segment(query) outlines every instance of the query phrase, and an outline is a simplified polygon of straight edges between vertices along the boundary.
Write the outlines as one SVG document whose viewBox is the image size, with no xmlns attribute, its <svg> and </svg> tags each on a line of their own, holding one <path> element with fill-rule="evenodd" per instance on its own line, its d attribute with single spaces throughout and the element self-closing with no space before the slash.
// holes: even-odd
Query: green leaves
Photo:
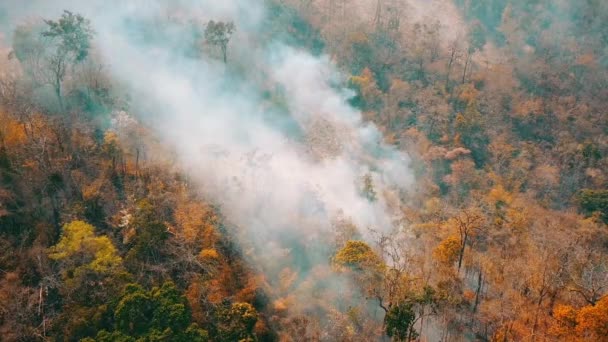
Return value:
<svg viewBox="0 0 608 342">
<path fill-rule="evenodd" d="M 229 41 L 235 29 L 234 23 L 230 22 L 214 22 L 212 19 L 207 25 L 204 33 L 206 41 L 211 44 L 220 46 L 228 44 Z"/>
<path fill-rule="evenodd" d="M 236 341 L 247 340 L 254 336 L 253 331 L 255 325 L 258 319 L 258 315 L 254 307 L 247 303 L 235 303 L 231 304 L 225 303 L 222 308 L 220 308 L 217 314 L 218 318 L 218 322 L 219 338 L 223 341 Z"/>
<path fill-rule="evenodd" d="M 218 22 L 210 21 L 207 25 L 204 32 L 205 41 L 209 44 L 219 47 L 222 53 L 224 63 L 228 62 L 227 61 L 227 46 L 229 42 L 231 37 L 235 30 L 235 25 L 231 22 Z"/>
<path fill-rule="evenodd" d="M 187 306 L 187 302 L 185 298 L 172 283 L 166 282 L 159 288 L 155 288 L 150 292 L 152 300 L 155 304 L 155 309 L 152 316 L 152 325 L 162 327 L 167 327 L 176 330 L 182 330 L 187 326 L 190 321 L 191 313 Z"/>
<path fill-rule="evenodd" d="M 146 291 L 138 285 L 134 284 L 130 284 L 126 287 L 125 292 L 116 309 L 114 315 L 117 329 L 125 333 L 136 336 L 141 335 L 147 332 L 149 328 L 149 318 L 153 308 L 153 304 L 150 297 Z"/>
<path fill-rule="evenodd" d="M 578 198 L 581 206 L 583 210 L 586 214 L 590 214 L 598 212 L 600 216 L 604 222 L 608 223 L 608 190 L 602 190 L 584 189 L 579 193 Z"/>
<path fill-rule="evenodd" d="M 393 306 L 387 313 L 384 320 L 385 324 L 386 334 L 398 341 L 408 341 L 417 336 L 417 334 L 413 328 L 413 326 L 416 320 L 416 316 L 411 303 L 400 303 L 400 304 Z"/>
<path fill-rule="evenodd" d="M 159 220 L 153 206 L 149 201 L 144 199 L 138 202 L 137 206 L 137 210 L 130 225 L 136 230 L 135 244 L 127 256 L 127 261 L 132 262 L 136 259 L 142 261 L 142 260 L 156 262 L 160 260 L 162 247 L 165 241 L 169 236 L 165 224 Z"/>
<path fill-rule="evenodd" d="M 208 335 L 206 331 L 198 328 L 197 324 L 190 324 L 191 318 L 191 312 L 186 299 L 175 286 L 172 282 L 166 282 L 160 287 L 155 287 L 148 291 L 137 284 L 130 284 L 126 286 L 114 312 L 114 318 L 116 331 L 112 332 L 102 331 L 97 335 L 96 341 L 109 341 L 113 339 L 125 341 L 208 341 Z"/>
<path fill-rule="evenodd" d="M 88 55 L 90 47 L 90 42 L 94 33 L 90 25 L 90 21 L 79 15 L 66 10 L 58 21 L 48 20 L 44 20 L 48 26 L 47 30 L 42 32 L 42 36 L 51 39 L 57 43 L 57 49 L 56 54 L 68 57 L 75 62 L 83 61 Z"/>
</svg>

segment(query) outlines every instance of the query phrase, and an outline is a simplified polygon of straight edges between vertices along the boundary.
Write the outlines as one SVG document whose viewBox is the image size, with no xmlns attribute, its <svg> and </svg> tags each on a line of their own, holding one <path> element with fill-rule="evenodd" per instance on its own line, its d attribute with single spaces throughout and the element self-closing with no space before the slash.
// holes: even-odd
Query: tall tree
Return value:
<svg viewBox="0 0 608 342">
<path fill-rule="evenodd" d="M 220 48 L 222 55 L 224 63 L 227 63 L 227 52 L 228 44 L 235 29 L 234 23 L 230 22 L 216 22 L 212 20 L 207 25 L 204 32 L 205 41 L 209 44 L 213 45 Z"/>
<path fill-rule="evenodd" d="M 62 84 L 69 66 L 81 62 L 88 57 L 90 46 L 90 42 L 93 36 L 93 31 L 90 25 L 90 21 L 79 14 L 75 14 L 66 10 L 57 21 L 49 20 L 44 21 L 48 25 L 47 30 L 42 32 L 42 36 L 48 39 L 50 52 L 48 58 L 49 66 L 52 77 L 52 82 L 59 104 L 60 109 L 63 111 Z"/>
</svg>

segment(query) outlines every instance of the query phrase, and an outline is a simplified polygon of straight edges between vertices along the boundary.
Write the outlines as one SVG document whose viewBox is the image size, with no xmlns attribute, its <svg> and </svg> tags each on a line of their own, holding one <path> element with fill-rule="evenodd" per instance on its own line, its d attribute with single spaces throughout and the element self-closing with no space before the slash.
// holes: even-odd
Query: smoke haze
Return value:
<svg viewBox="0 0 608 342">
<path fill-rule="evenodd" d="M 316 57 L 305 51 L 287 46 L 277 39 L 258 39 L 258 32 L 267 14 L 261 1 L 170 1 L 96 2 L 64 1 L 14 2 L 12 7 L 2 6 L 12 20 L 42 13 L 47 18 L 56 17 L 64 9 L 80 13 L 90 19 L 96 33 L 94 44 L 96 51 L 115 78 L 128 86 L 131 98 L 129 112 L 154 127 L 171 150 L 176 152 L 176 160 L 200 188 L 201 192 L 219 206 L 229 222 L 236 228 L 245 254 L 255 268 L 262 270 L 272 285 L 285 267 L 300 273 L 299 302 L 308 303 L 313 295 L 314 286 L 306 282 L 306 277 L 329 267 L 333 222 L 340 218 L 352 222 L 364 237 L 370 228 L 382 231 L 397 229 L 395 222 L 396 210 L 389 199 L 396 200 L 413 182 L 408 156 L 382 143 L 382 136 L 376 127 L 362 121 L 360 113 L 346 103 L 351 93 L 342 88 L 345 80 L 326 56 Z M 191 57 L 186 51 L 195 41 L 188 25 L 170 25 L 170 23 L 203 23 L 209 20 L 233 20 L 237 30 L 230 44 L 228 66 L 209 56 Z M 349 289 L 345 279 L 326 278 L 326 292 L 338 297 Z M 364 177 L 371 177 L 376 199 L 372 200 L 363 192 Z M 270 101 L 263 93 L 270 93 L 280 101 Z"/>
</svg>

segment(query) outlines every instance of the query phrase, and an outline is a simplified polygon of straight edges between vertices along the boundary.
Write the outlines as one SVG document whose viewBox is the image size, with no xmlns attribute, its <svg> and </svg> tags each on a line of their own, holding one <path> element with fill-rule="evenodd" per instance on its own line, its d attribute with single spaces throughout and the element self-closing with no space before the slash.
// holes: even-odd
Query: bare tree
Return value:
<svg viewBox="0 0 608 342">
<path fill-rule="evenodd" d="M 469 209 L 465 209 L 460 212 L 454 219 L 459 233 L 460 241 L 460 248 L 458 262 L 458 271 L 460 271 L 466 247 L 472 235 L 476 233 L 482 226 L 483 221 L 483 217 L 478 213 L 474 211 Z"/>
</svg>

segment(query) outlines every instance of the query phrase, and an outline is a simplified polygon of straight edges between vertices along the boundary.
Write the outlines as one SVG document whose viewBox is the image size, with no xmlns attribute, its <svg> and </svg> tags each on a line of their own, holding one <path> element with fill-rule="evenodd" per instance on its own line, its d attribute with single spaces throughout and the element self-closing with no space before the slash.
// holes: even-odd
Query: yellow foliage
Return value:
<svg viewBox="0 0 608 342">
<path fill-rule="evenodd" d="M 519 208 L 511 208 L 507 210 L 506 215 L 507 219 L 512 230 L 521 231 L 525 230 L 530 223 L 530 218 L 526 210 Z"/>
<path fill-rule="evenodd" d="M 588 66 L 589 67 L 593 67 L 597 65 L 597 59 L 593 53 L 586 53 L 588 54 L 584 54 L 577 57 L 575 63 L 578 65 Z"/>
<path fill-rule="evenodd" d="M 178 205 L 174 215 L 179 227 L 181 228 L 178 232 L 179 236 L 189 243 L 193 243 L 197 241 L 197 239 L 202 238 L 206 247 L 212 247 L 216 241 L 215 232 L 215 228 L 218 218 L 210 206 L 195 202 L 189 203 L 182 203 Z"/>
<path fill-rule="evenodd" d="M 544 110 L 543 105 L 543 100 L 539 98 L 535 98 L 537 99 L 532 99 L 519 102 L 515 105 L 514 111 L 516 115 L 523 118 L 532 115 L 537 115 L 542 114 Z"/>
<path fill-rule="evenodd" d="M 203 296 L 202 286 L 201 286 L 200 282 L 195 280 L 189 285 L 185 292 L 185 296 L 192 311 L 192 315 L 194 322 L 202 322 L 205 316 L 201 304 L 201 300 Z"/>
<path fill-rule="evenodd" d="M 25 143 L 27 136 L 23 125 L 17 121 L 5 114 L 0 113 L 0 143 L 4 145 L 7 149 L 10 149 L 21 146 Z"/>
<path fill-rule="evenodd" d="M 491 189 L 487 197 L 489 203 L 497 207 L 502 207 L 500 206 L 508 205 L 507 206 L 511 204 L 513 200 L 512 196 L 509 192 L 505 190 L 503 186 L 500 184 Z"/>
<path fill-rule="evenodd" d="M 477 99 L 479 92 L 472 84 L 465 84 L 460 87 L 460 90 L 459 99 L 467 103 L 473 102 Z"/>
<path fill-rule="evenodd" d="M 568 305 L 557 305 L 552 313 L 555 320 L 549 331 L 553 336 L 569 339 L 579 340 L 608 341 L 608 296 L 604 296 L 594 305 L 588 305 L 578 310 Z"/>
<path fill-rule="evenodd" d="M 199 254 L 199 259 L 204 262 L 210 262 L 219 260 L 220 256 L 218 252 L 214 249 L 203 249 Z"/>
<path fill-rule="evenodd" d="M 442 206 L 441 199 L 437 197 L 433 197 L 424 202 L 424 212 L 428 214 L 436 214 L 438 213 L 442 210 Z"/>
<path fill-rule="evenodd" d="M 338 251 L 334 258 L 335 263 L 341 266 L 353 268 L 358 270 L 369 269 L 379 269 L 383 264 L 377 254 L 365 242 L 359 241 L 351 240 L 347 242 L 345 247 Z"/>
<path fill-rule="evenodd" d="M 410 84 L 399 79 L 393 79 L 391 83 L 390 91 L 391 95 L 401 97 L 405 96 L 405 95 L 411 91 L 411 87 Z"/>
<path fill-rule="evenodd" d="M 457 261 L 459 253 L 461 246 L 459 237 L 454 236 L 450 236 L 441 242 L 438 246 L 433 252 L 434 257 L 440 262 L 446 265 L 451 265 Z"/>
<path fill-rule="evenodd" d="M 367 42 L 368 41 L 368 37 L 364 32 L 360 30 L 357 30 L 350 34 L 349 39 L 352 44 L 357 43 L 362 44 Z"/>
<path fill-rule="evenodd" d="M 463 293 L 463 298 L 468 302 L 473 302 L 476 296 L 476 294 L 474 291 L 470 290 L 465 290 Z"/>
<path fill-rule="evenodd" d="M 417 231 L 428 231 L 436 228 L 437 227 L 437 223 L 429 222 L 430 223 L 425 223 L 413 224 L 412 227 L 414 229 Z"/>
<path fill-rule="evenodd" d="M 457 126 L 464 125 L 466 122 L 466 120 L 463 114 L 461 113 L 457 113 L 455 120 L 456 120 L 456 124 Z"/>
<path fill-rule="evenodd" d="M 608 296 L 605 296 L 596 303 L 596 305 L 583 307 L 578 313 L 576 320 L 577 324 L 576 329 L 579 334 L 593 336 L 598 341 L 604 341 L 608 340 Z"/>
<path fill-rule="evenodd" d="M 74 221 L 64 226 L 61 239 L 57 244 L 49 249 L 49 258 L 59 261 L 71 258 L 75 258 L 84 254 L 93 258 L 88 264 L 79 265 L 77 268 L 83 267 L 98 272 L 107 272 L 117 267 L 121 264 L 122 260 L 118 254 L 116 249 L 108 237 L 104 236 L 98 237 L 94 235 L 94 227 L 82 221 Z"/>
<path fill-rule="evenodd" d="M 82 194 L 84 199 L 86 200 L 90 200 L 100 195 L 101 191 L 101 189 L 104 183 L 104 179 L 103 178 L 99 178 L 94 181 L 88 185 L 83 187 L 82 190 Z"/>
<path fill-rule="evenodd" d="M 288 310 L 290 306 L 293 301 L 293 297 L 283 297 L 285 298 L 280 298 L 274 301 L 273 304 L 274 309 L 278 312 L 284 312 Z"/>
<path fill-rule="evenodd" d="M 119 141 L 119 139 L 116 133 L 109 131 L 107 131 L 104 135 L 104 141 L 103 148 L 106 153 L 111 156 L 115 156 L 119 151 L 120 146 Z"/>
<path fill-rule="evenodd" d="M 366 69 L 363 69 L 360 76 L 353 76 L 351 77 L 351 81 L 356 84 L 357 84 L 363 88 L 367 87 L 374 82 L 375 82 L 374 77 L 370 69 L 368 68 L 364 68 Z"/>
<path fill-rule="evenodd" d="M 104 144 L 109 145 L 117 145 L 119 144 L 119 140 L 117 135 L 116 133 L 111 131 L 107 131 L 104 135 Z"/>
<path fill-rule="evenodd" d="M 557 305 L 553 312 L 553 317 L 555 318 L 556 322 L 550 327 L 549 331 L 552 335 L 561 337 L 565 337 L 571 334 L 576 325 L 576 317 L 577 313 L 575 309 L 570 306 L 566 305 Z"/>
</svg>

